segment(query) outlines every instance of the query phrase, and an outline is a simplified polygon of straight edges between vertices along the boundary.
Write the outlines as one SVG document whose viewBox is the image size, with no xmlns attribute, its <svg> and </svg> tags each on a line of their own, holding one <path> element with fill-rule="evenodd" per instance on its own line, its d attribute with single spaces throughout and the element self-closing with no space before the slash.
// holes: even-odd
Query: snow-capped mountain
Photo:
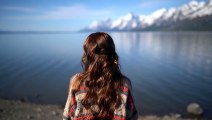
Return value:
<svg viewBox="0 0 212 120">
<path fill-rule="evenodd" d="M 182 5 L 178 8 L 168 8 L 170 9 L 163 8 L 159 9 L 149 15 L 137 15 L 132 13 L 128 13 L 127 15 L 119 17 L 118 19 L 114 20 L 108 19 L 110 18 L 100 21 L 96 21 L 92 22 L 89 26 L 81 30 L 82 31 L 121 31 L 142 30 L 212 30 L 212 0 L 207 1 L 209 2 L 203 2 L 191 1 L 187 4 Z"/>
</svg>

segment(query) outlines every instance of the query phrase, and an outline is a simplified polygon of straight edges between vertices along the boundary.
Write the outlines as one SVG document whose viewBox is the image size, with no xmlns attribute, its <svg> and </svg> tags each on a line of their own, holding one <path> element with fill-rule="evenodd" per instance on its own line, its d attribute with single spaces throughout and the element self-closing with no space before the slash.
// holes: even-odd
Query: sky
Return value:
<svg viewBox="0 0 212 120">
<path fill-rule="evenodd" d="M 103 20 L 109 18 L 113 20 L 119 18 L 117 17 L 123 16 L 130 12 L 134 13 L 138 15 L 147 15 L 159 9 L 164 8 L 178 7 L 191 1 L 192 0 L 0 0 L 0 30 L 13 31 L 76 31 L 81 29 L 87 26 L 92 22 L 98 20 Z M 208 1 L 206 0 L 195 0 L 198 1 Z"/>
</svg>

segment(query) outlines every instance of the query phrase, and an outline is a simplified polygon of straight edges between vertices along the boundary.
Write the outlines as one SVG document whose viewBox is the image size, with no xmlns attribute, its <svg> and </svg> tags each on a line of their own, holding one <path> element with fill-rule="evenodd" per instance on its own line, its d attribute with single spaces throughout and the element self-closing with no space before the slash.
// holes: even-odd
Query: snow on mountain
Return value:
<svg viewBox="0 0 212 120">
<path fill-rule="evenodd" d="M 207 2 L 208 5 L 212 5 L 212 0 L 208 0 L 208 4 Z"/>
<path fill-rule="evenodd" d="M 136 28 L 138 25 L 139 27 L 139 21 L 140 23 L 139 16 L 136 15 L 132 13 L 129 13 L 125 16 L 123 16 L 119 18 L 118 19 L 113 21 L 112 24 L 111 29 L 121 30 L 123 29 L 128 30 Z"/>
<path fill-rule="evenodd" d="M 209 21 L 212 21 L 212 0 L 210 0 L 207 2 L 202 2 L 204 1 L 199 2 L 192 0 L 194 1 L 191 1 L 187 4 L 185 4 L 178 8 L 173 8 L 165 9 L 167 8 L 162 8 L 148 15 L 137 15 L 133 13 L 128 13 L 127 15 L 119 17 L 119 18 L 115 20 L 107 19 L 100 21 L 96 21 L 92 22 L 89 26 L 83 29 L 82 31 L 92 31 L 105 30 L 120 31 L 141 30 L 146 30 L 150 29 L 153 30 L 158 27 L 164 27 L 162 28 L 172 29 L 176 28 L 180 29 L 182 27 L 192 27 L 193 29 L 193 25 L 194 25 L 198 27 L 198 23 L 199 24 L 206 21 L 205 25 L 210 24 L 208 25 L 212 26 L 212 23 Z M 195 23 L 190 24 L 190 22 L 196 22 L 197 24 L 195 25 Z M 185 25 L 183 24 L 186 23 Z M 211 27 L 206 27 L 209 28 Z"/>
<path fill-rule="evenodd" d="M 97 30 L 100 29 L 107 29 L 108 30 L 112 27 L 110 27 L 112 23 L 112 20 L 108 18 L 109 19 L 106 19 L 102 21 L 95 21 L 90 24 L 87 29 Z"/>
</svg>

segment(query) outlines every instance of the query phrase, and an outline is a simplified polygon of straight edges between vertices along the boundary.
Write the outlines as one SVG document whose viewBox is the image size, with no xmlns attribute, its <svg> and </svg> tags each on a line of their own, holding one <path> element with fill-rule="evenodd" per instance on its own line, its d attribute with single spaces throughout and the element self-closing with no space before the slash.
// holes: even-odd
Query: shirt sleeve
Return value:
<svg viewBox="0 0 212 120">
<path fill-rule="evenodd" d="M 130 80 L 128 84 L 129 89 L 127 97 L 126 110 L 126 114 L 127 120 L 137 120 L 138 118 L 138 114 L 137 110 L 135 106 L 134 99 L 132 92 L 132 86 Z"/>
<path fill-rule="evenodd" d="M 63 115 L 63 120 L 70 120 L 71 118 L 70 114 L 69 116 L 71 106 L 71 102 L 72 104 L 73 102 L 72 96 L 73 98 L 72 91 L 72 85 L 73 81 L 77 75 L 73 75 L 75 76 L 71 77 L 70 82 L 69 88 L 68 95 L 64 110 Z"/>
<path fill-rule="evenodd" d="M 69 112 L 70 108 L 71 98 L 71 94 L 68 94 L 68 96 L 64 110 L 63 115 L 63 120 L 70 120 Z"/>
</svg>

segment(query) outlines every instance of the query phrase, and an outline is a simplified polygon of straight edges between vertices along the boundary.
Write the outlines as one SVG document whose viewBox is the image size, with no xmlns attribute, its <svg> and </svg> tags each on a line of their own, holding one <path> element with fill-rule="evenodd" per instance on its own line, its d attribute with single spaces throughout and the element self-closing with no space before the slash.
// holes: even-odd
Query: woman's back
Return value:
<svg viewBox="0 0 212 120">
<path fill-rule="evenodd" d="M 115 45 L 112 38 L 106 33 L 100 32 L 96 32 L 98 33 L 93 33 L 89 35 L 84 43 L 83 47 L 84 49 L 84 53 L 82 57 L 82 62 L 83 72 L 74 76 L 71 80 L 69 88 L 69 93 L 68 98 L 64 112 L 64 118 L 79 119 L 116 119 L 120 120 L 131 119 L 137 119 L 137 112 L 134 103 L 132 95 L 131 86 L 130 80 L 121 73 L 120 68 L 119 62 L 119 58 L 115 50 Z"/>
</svg>

